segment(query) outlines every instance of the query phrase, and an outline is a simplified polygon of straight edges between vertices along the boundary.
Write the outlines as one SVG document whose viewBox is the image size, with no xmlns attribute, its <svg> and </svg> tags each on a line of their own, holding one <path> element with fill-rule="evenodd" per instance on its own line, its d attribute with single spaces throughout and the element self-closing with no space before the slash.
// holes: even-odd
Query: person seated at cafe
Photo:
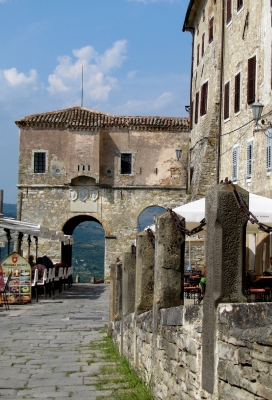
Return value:
<svg viewBox="0 0 272 400">
<path fill-rule="evenodd" d="M 31 267 L 35 266 L 36 264 L 34 261 L 34 256 L 33 255 L 29 255 L 29 259 L 28 260 Z"/>
<path fill-rule="evenodd" d="M 270 256 L 269 263 L 270 261 L 270 265 L 269 268 L 265 271 L 263 273 L 264 276 L 271 276 L 272 274 L 272 256 Z"/>
<path fill-rule="evenodd" d="M 32 279 L 34 278 L 35 270 L 38 269 L 38 279 L 41 279 L 43 276 L 44 271 L 45 267 L 42 263 L 42 258 L 40 257 L 38 258 L 37 259 L 37 264 L 33 265 L 32 268 Z"/>
<path fill-rule="evenodd" d="M 206 267 L 204 264 L 202 271 L 202 278 L 200 279 L 199 286 L 201 293 L 200 300 L 202 300 L 205 294 L 206 284 Z"/>
<path fill-rule="evenodd" d="M 54 267 L 54 265 L 52 261 L 48 256 L 44 255 L 41 259 L 42 260 L 41 264 L 44 265 L 47 270 Z"/>
</svg>

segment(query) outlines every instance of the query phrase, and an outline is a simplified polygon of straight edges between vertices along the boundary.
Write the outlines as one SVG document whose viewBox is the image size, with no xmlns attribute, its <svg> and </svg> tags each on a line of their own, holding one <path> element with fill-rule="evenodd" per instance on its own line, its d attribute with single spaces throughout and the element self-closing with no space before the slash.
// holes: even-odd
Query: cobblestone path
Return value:
<svg viewBox="0 0 272 400">
<path fill-rule="evenodd" d="M 100 367 L 106 364 L 99 352 L 94 353 L 87 345 L 92 341 L 102 339 L 105 334 L 100 331 L 108 323 L 109 303 L 109 285 L 74 284 L 72 288 L 66 290 L 59 295 L 25 305 L 12 305 L 8 312 L 4 308 L 0 308 L 0 321 L 1 325 L 0 336 L 0 396 L 4 399 L 70 399 L 91 400 L 101 396 L 110 398 L 111 390 L 95 391 L 95 384 L 97 379 L 93 376 L 99 373 Z"/>
</svg>

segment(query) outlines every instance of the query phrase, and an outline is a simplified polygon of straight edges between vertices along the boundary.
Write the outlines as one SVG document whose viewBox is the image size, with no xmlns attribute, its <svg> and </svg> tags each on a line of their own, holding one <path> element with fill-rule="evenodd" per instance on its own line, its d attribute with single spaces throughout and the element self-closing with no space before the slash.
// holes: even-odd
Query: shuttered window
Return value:
<svg viewBox="0 0 272 400">
<path fill-rule="evenodd" d="M 213 33 L 214 21 L 214 17 L 212 17 L 209 22 L 209 42 L 210 44 L 213 40 Z"/>
<path fill-rule="evenodd" d="M 204 56 L 205 48 L 205 33 L 203 33 L 202 38 L 202 49 L 201 53 L 202 57 Z"/>
<path fill-rule="evenodd" d="M 256 75 L 256 56 L 253 57 L 249 59 L 248 60 L 248 73 L 247 92 L 247 98 L 248 104 L 253 103 L 255 100 L 255 95 Z"/>
<path fill-rule="evenodd" d="M 201 90 L 200 111 L 200 115 L 202 116 L 206 114 L 207 112 L 207 107 L 208 89 L 208 82 L 206 82 L 206 83 L 202 85 Z"/>
<path fill-rule="evenodd" d="M 266 167 L 267 171 L 271 171 L 272 169 L 272 129 L 268 129 L 267 134 L 266 154 Z"/>
<path fill-rule="evenodd" d="M 238 146 L 234 147 L 233 146 L 232 157 L 232 181 L 234 181 L 234 182 L 238 180 Z"/>
<path fill-rule="evenodd" d="M 243 6 L 243 0 L 237 0 L 237 11 L 239 11 Z"/>
<path fill-rule="evenodd" d="M 195 104 L 195 124 L 199 123 L 198 122 L 198 118 L 199 106 L 199 92 L 196 93 Z"/>
<path fill-rule="evenodd" d="M 240 89 L 241 79 L 241 75 L 240 73 L 235 76 L 235 85 L 234 102 L 234 112 L 236 113 L 240 111 Z"/>
<path fill-rule="evenodd" d="M 252 177 L 252 173 L 253 155 L 253 140 L 252 140 L 247 143 L 247 165 L 246 178 L 249 179 Z"/>
<path fill-rule="evenodd" d="M 228 81 L 225 85 L 224 92 L 224 119 L 228 119 L 229 117 L 229 99 L 230 85 Z"/>
<path fill-rule="evenodd" d="M 199 64 L 199 60 L 200 56 L 199 58 L 200 52 L 200 44 L 198 44 L 197 47 L 197 67 Z"/>
<path fill-rule="evenodd" d="M 227 0 L 226 15 L 226 21 L 227 25 L 231 20 L 232 18 L 232 0 Z"/>
</svg>

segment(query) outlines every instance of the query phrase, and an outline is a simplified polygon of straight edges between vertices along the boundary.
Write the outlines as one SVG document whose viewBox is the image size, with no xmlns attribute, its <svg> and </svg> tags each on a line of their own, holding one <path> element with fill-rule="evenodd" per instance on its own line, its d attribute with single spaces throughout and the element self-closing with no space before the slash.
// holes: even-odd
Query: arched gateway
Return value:
<svg viewBox="0 0 272 400">
<path fill-rule="evenodd" d="M 66 234 L 72 230 L 74 221 L 85 220 L 97 220 L 105 229 L 105 280 L 109 277 L 110 266 L 134 241 L 137 230 L 137 219 L 142 210 L 151 205 L 157 205 L 163 207 L 175 207 L 184 203 L 187 183 L 187 160 L 189 141 L 189 123 L 187 118 L 153 117 L 125 117 L 112 115 L 78 107 L 29 116 L 16 121 L 20 131 L 19 175 L 18 188 L 18 219 L 49 226 L 58 231 L 64 230 Z M 39 254 L 46 254 L 57 262 L 61 260 L 61 245 L 57 242 L 45 240 L 39 242 Z M 182 157 L 177 161 L 175 150 L 179 146 L 182 150 Z M 69 249 L 62 251 L 62 257 L 67 260 Z"/>
<path fill-rule="evenodd" d="M 82 214 L 71 218 L 65 223 L 62 230 L 63 230 L 64 234 L 69 235 L 73 235 L 74 229 L 80 224 L 87 221 L 91 221 L 99 223 L 101 225 L 100 221 L 93 217 L 88 215 L 82 215 Z M 66 263 L 66 264 L 71 265 L 72 259 L 72 246 L 70 245 L 64 245 L 62 241 L 61 252 L 61 260 Z"/>
</svg>

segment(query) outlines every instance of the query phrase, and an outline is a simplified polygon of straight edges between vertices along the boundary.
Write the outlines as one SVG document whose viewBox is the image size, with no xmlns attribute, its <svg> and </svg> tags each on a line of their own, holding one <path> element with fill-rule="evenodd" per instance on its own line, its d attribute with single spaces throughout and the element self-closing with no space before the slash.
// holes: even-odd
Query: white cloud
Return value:
<svg viewBox="0 0 272 400">
<path fill-rule="evenodd" d="M 35 83 L 37 79 L 37 75 L 36 70 L 32 69 L 30 71 L 28 76 L 22 72 L 18 72 L 16 68 L 12 68 L 7 70 L 3 70 L 3 74 L 5 78 L 9 85 L 14 87 L 17 86 L 26 85 Z"/>
<path fill-rule="evenodd" d="M 127 78 L 128 80 L 132 80 L 136 75 L 138 71 L 137 70 L 133 70 L 131 71 L 127 74 Z"/>
<path fill-rule="evenodd" d="M 33 92 L 36 92 L 38 87 L 38 78 L 36 70 L 32 69 L 27 73 L 18 72 L 16 68 L 12 68 L 10 69 L 0 70 L 0 88 L 1 86 L 0 95 L 0 100 L 2 107 L 9 107 L 9 105 L 20 102 L 20 99 L 24 99 L 29 98 L 33 96 Z"/>
<path fill-rule="evenodd" d="M 58 64 L 53 73 L 48 78 L 49 86 L 47 89 L 50 93 L 67 97 L 67 94 L 74 95 L 79 92 L 81 88 L 82 68 L 83 66 L 84 86 L 84 96 L 87 100 L 106 101 L 111 91 L 117 84 L 117 79 L 112 74 L 113 70 L 121 67 L 126 57 L 127 40 L 119 40 L 114 43 L 111 48 L 107 49 L 103 54 L 99 54 L 92 46 L 88 46 L 78 49 L 74 49 L 72 52 L 76 60 L 69 56 L 62 56 L 58 58 Z"/>
<path fill-rule="evenodd" d="M 133 114 L 137 109 L 141 109 L 145 108 L 148 109 L 152 111 L 158 111 L 162 109 L 172 102 L 175 96 L 172 92 L 164 92 L 163 94 L 158 97 L 154 99 L 144 100 L 129 100 L 122 108 L 129 111 L 130 110 L 134 110 Z"/>
</svg>

